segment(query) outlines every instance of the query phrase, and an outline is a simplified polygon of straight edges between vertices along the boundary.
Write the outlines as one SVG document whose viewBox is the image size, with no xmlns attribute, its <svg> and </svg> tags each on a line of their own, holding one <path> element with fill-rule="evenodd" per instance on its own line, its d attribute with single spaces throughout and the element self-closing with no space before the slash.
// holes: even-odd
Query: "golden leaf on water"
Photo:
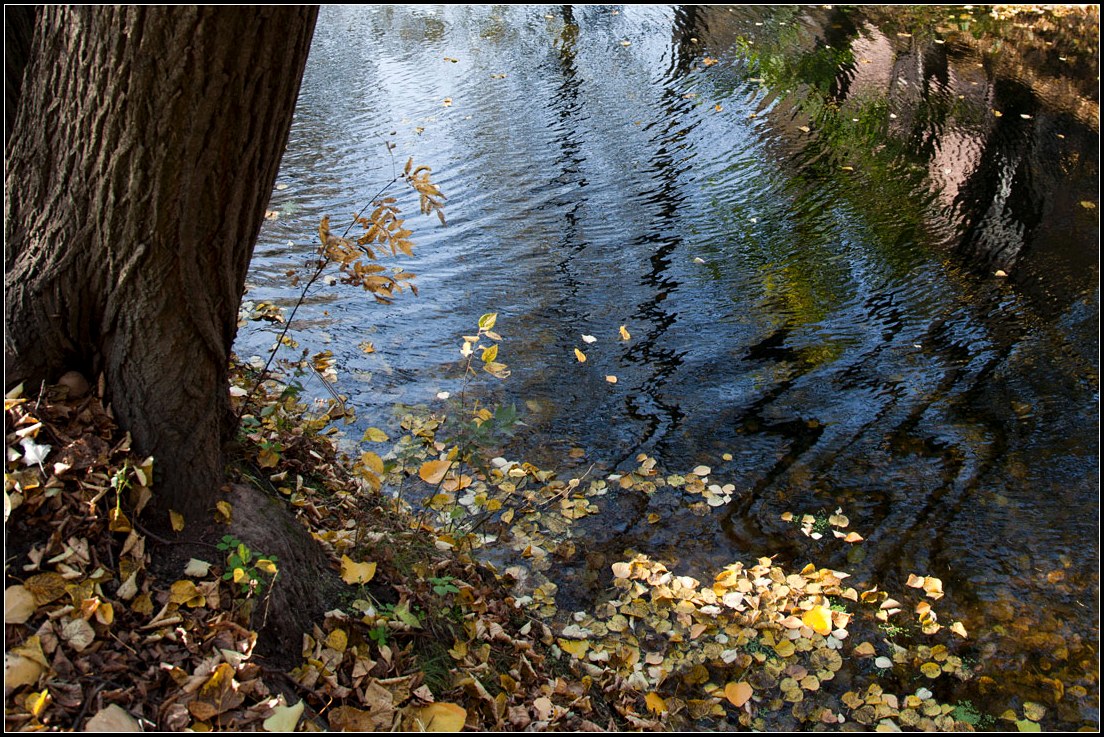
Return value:
<svg viewBox="0 0 1104 737">
<path fill-rule="evenodd" d="M 453 463 L 447 460 L 432 460 L 424 462 L 420 467 L 418 474 L 422 480 L 431 485 L 436 485 L 441 483 Z"/>
<path fill-rule="evenodd" d="M 606 381 L 611 384 L 615 384 L 618 382 L 618 378 L 616 376 L 612 375 L 606 375 L 605 378 Z"/>
<path fill-rule="evenodd" d="M 389 439 L 386 433 L 375 427 L 369 427 L 365 432 L 362 438 L 362 441 L 367 442 L 379 443 L 380 442 L 385 442 Z"/>
<path fill-rule="evenodd" d="M 574 350 L 574 354 L 578 362 L 583 363 L 581 362 L 586 362 L 587 358 L 585 354 L 580 350 L 576 348 Z"/>
<path fill-rule="evenodd" d="M 619 333 L 621 340 L 627 341 L 631 339 L 631 335 L 626 326 L 622 324 L 619 328 Z"/>
<path fill-rule="evenodd" d="M 380 475 L 384 473 L 384 464 L 379 455 L 373 452 L 365 452 L 360 455 L 360 460 L 363 465 L 374 473 Z"/>
</svg>

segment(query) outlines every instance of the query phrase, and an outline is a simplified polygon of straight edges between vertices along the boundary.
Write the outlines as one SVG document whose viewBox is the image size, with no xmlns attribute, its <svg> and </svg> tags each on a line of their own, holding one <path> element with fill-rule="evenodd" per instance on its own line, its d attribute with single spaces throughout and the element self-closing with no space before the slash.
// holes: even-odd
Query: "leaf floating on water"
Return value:
<svg viewBox="0 0 1104 737">
<path fill-rule="evenodd" d="M 435 486 L 441 482 L 444 478 L 452 464 L 449 460 L 432 460 L 424 462 L 420 467 L 418 473 L 420 478 L 428 484 Z"/>
<path fill-rule="evenodd" d="M 616 376 L 612 375 L 606 375 L 605 378 L 606 381 L 611 384 L 615 384 L 618 382 L 618 378 Z"/>
<path fill-rule="evenodd" d="M 594 343 L 598 340 L 595 336 L 583 334 L 581 337 L 584 342 L 590 344 Z"/>
<path fill-rule="evenodd" d="M 967 631 L 964 626 L 960 621 L 956 621 L 950 625 L 950 630 L 955 633 L 964 638 L 967 638 Z"/>
<path fill-rule="evenodd" d="M 627 341 L 630 340 L 631 336 L 625 325 L 621 325 L 619 329 L 619 333 L 621 340 Z"/>
<path fill-rule="evenodd" d="M 576 348 L 574 351 L 575 356 L 578 362 L 582 363 L 586 362 L 587 358 L 583 352 Z"/>
<path fill-rule="evenodd" d="M 699 264 L 705 264 L 706 262 L 705 260 L 699 257 L 695 257 L 693 260 L 694 263 Z"/>
<path fill-rule="evenodd" d="M 385 442 L 389 439 L 386 433 L 375 427 L 369 427 L 365 432 L 362 438 L 362 442 L 371 442 L 376 443 Z"/>
</svg>

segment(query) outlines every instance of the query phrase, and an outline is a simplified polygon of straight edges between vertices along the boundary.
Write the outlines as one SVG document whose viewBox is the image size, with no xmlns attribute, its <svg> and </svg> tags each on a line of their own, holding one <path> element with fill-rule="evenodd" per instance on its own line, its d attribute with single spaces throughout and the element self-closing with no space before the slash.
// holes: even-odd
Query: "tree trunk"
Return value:
<svg viewBox="0 0 1104 737">
<path fill-rule="evenodd" d="M 28 391 L 70 369 L 105 378 L 107 400 L 139 451 L 155 456 L 155 502 L 193 519 L 207 513 L 222 482 L 222 444 L 235 430 L 229 408 L 227 369 L 246 272 L 286 141 L 317 11 L 302 7 L 82 7 L 41 7 L 6 152 L 5 248 L 7 329 L 5 337 L 6 385 L 28 381 Z"/>
</svg>

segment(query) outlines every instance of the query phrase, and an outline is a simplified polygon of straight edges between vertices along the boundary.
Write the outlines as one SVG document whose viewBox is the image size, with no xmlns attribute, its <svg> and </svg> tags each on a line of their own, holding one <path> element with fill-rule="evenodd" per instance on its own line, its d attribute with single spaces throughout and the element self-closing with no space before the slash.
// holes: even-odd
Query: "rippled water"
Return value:
<svg viewBox="0 0 1104 737">
<path fill-rule="evenodd" d="M 592 553 L 565 568 L 562 606 L 585 606 L 594 577 L 628 549 L 657 556 L 691 575 L 761 553 L 848 568 L 861 580 L 900 588 L 910 571 L 940 576 L 949 592 L 942 608 L 976 634 L 971 654 L 1040 700 L 1038 675 L 1086 687 L 1089 696 L 1058 701 L 1061 722 L 1096 724 L 1098 581 L 1098 114 L 1095 21 L 1031 27 L 1018 18 L 1000 24 L 979 11 L 607 6 L 349 6 L 322 11 L 273 208 L 280 212 L 257 244 L 247 299 L 291 305 L 298 294 L 285 275 L 311 256 L 319 218 L 351 216 L 410 157 L 429 166 L 447 197 L 448 228 L 412 216 L 419 292 L 386 308 L 341 285 L 318 289 L 297 317 L 295 337 L 305 349 L 334 351 L 342 382 L 363 423 L 395 428 L 394 405 L 432 403 L 437 392 L 458 390 L 460 335 L 471 334 L 480 313 L 497 312 L 510 379 L 480 383 L 486 402 L 516 402 L 527 425 L 510 453 L 556 468 L 574 446 L 602 468 L 627 470 L 642 451 L 673 471 L 705 463 L 738 488 L 732 503 L 701 518 L 663 495 L 607 498 L 600 514 L 579 522 Z M 865 537 L 865 558 L 805 539 L 780 513 L 829 511 L 842 506 Z M 252 325 L 238 337 L 239 355 L 262 354 L 273 331 Z M 403 211 L 417 213 L 417 199 L 402 192 Z"/>
</svg>

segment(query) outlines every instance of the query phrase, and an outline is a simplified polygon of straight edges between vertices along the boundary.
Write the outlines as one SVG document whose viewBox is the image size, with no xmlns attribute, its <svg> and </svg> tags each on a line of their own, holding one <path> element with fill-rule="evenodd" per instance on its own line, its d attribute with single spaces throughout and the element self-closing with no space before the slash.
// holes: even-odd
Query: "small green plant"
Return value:
<svg viewBox="0 0 1104 737">
<path fill-rule="evenodd" d="M 907 628 L 887 622 L 877 625 L 881 631 L 886 634 L 887 637 L 892 638 L 905 634 L 908 632 Z"/>
<path fill-rule="evenodd" d="M 244 543 L 232 535 L 226 534 L 215 547 L 227 554 L 227 568 L 222 578 L 240 587 L 240 593 L 248 598 L 260 590 L 270 585 L 278 573 L 277 556 L 265 556 L 257 554 Z"/>
<path fill-rule="evenodd" d="M 958 722 L 962 722 L 981 729 L 988 729 L 994 724 L 994 720 L 992 716 L 981 712 L 968 700 L 963 700 L 958 702 L 951 713 L 952 718 Z"/>
<path fill-rule="evenodd" d="M 434 593 L 440 596 L 444 596 L 451 593 L 459 593 L 459 588 L 452 583 L 457 579 L 451 576 L 429 578 L 428 581 L 432 586 Z"/>
</svg>

